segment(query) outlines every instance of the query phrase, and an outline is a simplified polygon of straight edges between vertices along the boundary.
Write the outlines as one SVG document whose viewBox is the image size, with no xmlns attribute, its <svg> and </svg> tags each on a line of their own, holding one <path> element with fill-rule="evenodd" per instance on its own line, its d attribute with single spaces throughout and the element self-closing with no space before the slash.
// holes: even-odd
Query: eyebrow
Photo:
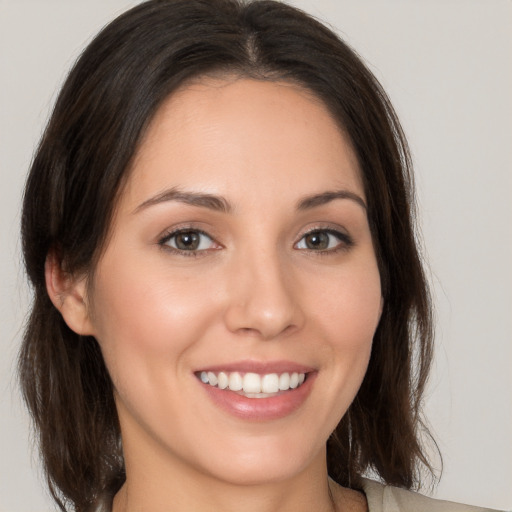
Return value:
<svg viewBox="0 0 512 512">
<path fill-rule="evenodd" d="M 301 211 L 307 210 L 324 205 L 337 199 L 346 199 L 354 201 L 362 207 L 366 212 L 367 206 L 362 197 L 353 192 L 346 190 L 337 190 L 335 191 L 329 191 L 304 197 L 297 203 L 297 209 Z"/>
<path fill-rule="evenodd" d="M 135 208 L 134 214 L 151 206 L 171 201 L 175 201 L 226 213 L 232 212 L 232 206 L 226 199 L 221 196 L 198 192 L 184 191 L 175 187 L 164 191 L 148 199 Z M 360 196 L 353 192 L 346 190 L 338 190 L 334 191 L 327 191 L 317 194 L 306 196 L 299 200 L 297 204 L 297 210 L 302 211 L 312 209 L 316 207 L 324 205 L 338 199 L 346 199 L 354 201 L 366 211 L 367 207 L 365 202 Z"/>
<path fill-rule="evenodd" d="M 172 188 L 148 199 L 135 208 L 133 213 L 137 213 L 142 210 L 155 205 L 170 201 L 175 201 L 195 206 L 197 206 L 225 213 L 229 213 L 232 209 L 231 206 L 227 200 L 220 196 L 210 194 L 178 190 L 178 188 Z"/>
</svg>

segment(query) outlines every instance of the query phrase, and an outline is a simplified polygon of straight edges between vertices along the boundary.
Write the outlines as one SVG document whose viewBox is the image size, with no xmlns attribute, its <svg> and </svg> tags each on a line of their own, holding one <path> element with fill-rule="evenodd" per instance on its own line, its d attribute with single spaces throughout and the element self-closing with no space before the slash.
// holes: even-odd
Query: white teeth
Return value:
<svg viewBox="0 0 512 512">
<path fill-rule="evenodd" d="M 282 390 L 288 390 L 289 388 L 290 380 L 290 376 L 288 373 L 284 373 L 280 375 L 279 380 L 279 389 Z"/>
<path fill-rule="evenodd" d="M 220 372 L 217 377 L 218 381 L 218 386 L 220 389 L 224 389 L 228 387 L 229 383 L 229 378 L 227 374 L 223 372 Z"/>
<path fill-rule="evenodd" d="M 259 375 L 254 373 L 246 373 L 243 378 L 243 389 L 244 393 L 261 393 L 261 379 Z"/>
<path fill-rule="evenodd" d="M 234 372 L 230 374 L 229 378 L 229 382 L 228 386 L 230 390 L 235 391 L 239 391 L 243 388 L 243 383 L 242 378 L 238 372 Z"/>
<path fill-rule="evenodd" d="M 305 373 L 283 373 L 281 374 L 273 373 L 261 375 L 249 372 L 242 375 L 238 372 L 221 372 L 217 373 L 210 371 L 208 372 L 202 371 L 199 376 L 200 380 L 204 383 L 222 389 L 228 388 L 229 390 L 239 392 L 245 396 L 251 398 L 265 398 L 274 395 L 280 391 L 285 391 L 299 387 L 305 380 Z"/>
<path fill-rule="evenodd" d="M 274 374 L 267 374 L 262 377 L 261 382 L 261 391 L 264 393 L 275 393 L 279 391 L 279 378 L 277 374 L 273 373 Z"/>
</svg>

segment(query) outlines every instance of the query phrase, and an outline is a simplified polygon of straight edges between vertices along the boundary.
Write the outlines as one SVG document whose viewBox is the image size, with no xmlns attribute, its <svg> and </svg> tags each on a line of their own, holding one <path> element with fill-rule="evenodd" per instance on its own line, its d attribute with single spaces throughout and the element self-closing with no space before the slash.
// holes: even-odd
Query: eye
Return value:
<svg viewBox="0 0 512 512">
<path fill-rule="evenodd" d="M 296 245 L 296 249 L 303 249 L 320 252 L 325 251 L 335 251 L 336 249 L 347 248 L 353 245 L 351 238 L 345 234 L 334 230 L 320 229 L 316 229 L 305 234 Z"/>
<path fill-rule="evenodd" d="M 216 244 L 210 236 L 200 230 L 190 229 L 185 229 L 183 230 L 176 231 L 167 235 L 159 242 L 160 244 L 181 252 L 187 252 L 202 251 L 215 248 Z"/>
</svg>

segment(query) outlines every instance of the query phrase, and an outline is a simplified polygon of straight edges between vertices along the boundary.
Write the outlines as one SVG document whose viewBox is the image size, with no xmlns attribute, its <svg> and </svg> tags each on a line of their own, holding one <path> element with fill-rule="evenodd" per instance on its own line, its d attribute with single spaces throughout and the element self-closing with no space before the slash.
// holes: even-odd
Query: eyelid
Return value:
<svg viewBox="0 0 512 512">
<path fill-rule="evenodd" d="M 170 226 L 169 226 L 158 234 L 155 239 L 159 243 L 164 239 L 183 232 L 192 231 L 197 232 L 203 234 L 216 241 L 216 236 L 211 234 L 211 226 L 205 226 L 204 222 L 194 221 L 185 221 L 183 222 L 179 222 Z"/>
<path fill-rule="evenodd" d="M 212 250 L 217 250 L 222 247 L 215 239 L 214 237 L 204 230 L 194 225 L 186 224 L 185 225 L 177 226 L 168 229 L 158 237 L 158 244 L 162 249 L 178 255 L 195 257 L 203 255 Z M 167 243 L 172 239 L 182 233 L 186 233 L 191 232 L 197 233 L 210 239 L 210 240 L 215 247 L 203 249 L 195 249 L 185 250 L 173 247 Z"/>
<path fill-rule="evenodd" d="M 221 249 L 222 245 L 208 232 L 194 224 L 183 224 L 166 229 L 158 238 L 157 243 L 162 249 L 179 255 L 190 256 L 202 256 L 213 250 Z M 294 245 L 294 249 L 316 254 L 332 254 L 343 250 L 347 251 L 354 245 L 354 241 L 352 237 L 345 229 L 338 227 L 334 227 L 331 225 L 316 225 L 302 232 Z M 178 235 L 187 232 L 195 232 L 208 238 L 215 247 L 211 247 L 204 249 L 189 249 L 191 250 L 181 249 L 168 245 L 169 240 Z M 297 246 L 304 238 L 313 233 L 327 233 L 337 238 L 339 242 L 335 247 L 324 249 L 320 249 L 298 248 Z"/>
<path fill-rule="evenodd" d="M 332 248 L 328 249 L 320 249 L 318 250 L 305 248 L 301 250 L 317 254 L 331 254 L 348 250 L 355 245 L 354 241 L 351 235 L 341 228 L 336 228 L 331 225 L 327 226 L 319 225 L 302 232 L 298 240 L 294 245 L 294 249 L 307 236 L 314 233 L 327 233 L 334 236 L 339 240 L 339 244 Z"/>
</svg>

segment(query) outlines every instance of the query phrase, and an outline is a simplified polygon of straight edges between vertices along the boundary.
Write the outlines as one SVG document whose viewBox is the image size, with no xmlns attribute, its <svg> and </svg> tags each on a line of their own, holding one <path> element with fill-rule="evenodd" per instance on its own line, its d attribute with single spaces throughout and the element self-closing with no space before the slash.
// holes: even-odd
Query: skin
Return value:
<svg viewBox="0 0 512 512">
<path fill-rule="evenodd" d="M 52 256 L 47 261 L 48 292 L 70 326 L 77 332 L 97 337 L 115 387 L 115 396 L 121 426 L 127 481 L 114 500 L 114 512 L 129 511 L 200 510 L 249 511 L 366 510 L 366 500 L 358 493 L 341 488 L 327 478 L 325 442 L 353 400 L 367 369 L 372 340 L 382 309 L 380 279 L 365 208 L 365 197 L 356 157 L 348 141 L 323 104 L 310 93 L 292 84 L 236 79 L 205 79 L 176 91 L 159 110 L 146 133 L 119 201 L 107 245 L 91 280 L 66 276 Z M 277 419 L 257 421 L 236 417 L 213 403 L 195 374 L 197 370 L 240 361 L 287 361 L 310 367 L 315 377 L 305 401 L 291 413 Z M 176 228 L 203 231 L 200 250 L 176 252 L 171 234 Z M 189 204 L 175 195 L 176 190 L 222 197 L 223 204 Z M 330 230 L 328 249 L 321 251 L 306 244 L 305 234 L 312 230 Z M 299 210 L 296 206 L 306 197 L 331 191 L 344 191 L 341 196 Z M 161 193 L 174 191 L 163 200 Z"/>
</svg>

